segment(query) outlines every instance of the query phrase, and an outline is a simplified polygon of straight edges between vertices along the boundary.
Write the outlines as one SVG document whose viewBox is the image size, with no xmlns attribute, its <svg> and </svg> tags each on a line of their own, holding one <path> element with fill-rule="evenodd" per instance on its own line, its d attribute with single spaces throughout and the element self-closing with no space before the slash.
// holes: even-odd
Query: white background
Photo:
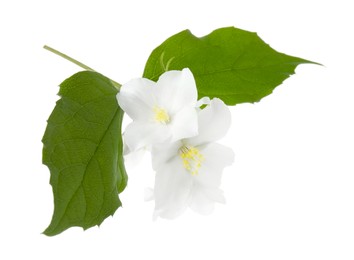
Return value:
<svg viewBox="0 0 354 260">
<path fill-rule="evenodd" d="M 353 10 L 349 0 L 326 1 L 227 0 L 209 1 L 176 0 L 122 1 L 38 1 L 3 0 L 0 4 L 0 133 L 0 259 L 242 259 L 312 259 L 354 259 L 354 186 L 353 59 Z M 47 237 L 41 233 L 49 223 L 53 208 L 48 169 L 41 164 L 41 138 L 45 129 L 46 121 L 57 99 L 58 83 L 81 69 L 41 48 L 45 43 L 72 56 L 121 83 L 141 75 L 150 52 L 166 38 L 188 27 L 196 36 L 203 36 L 218 27 L 232 26 L 256 32 L 277 51 L 323 63 L 324 67 L 312 65 L 300 65 L 295 74 L 270 95 L 257 104 L 244 104 L 232 107 L 233 123 L 228 135 L 222 142 L 233 148 L 236 155 L 236 162 L 225 171 L 222 186 L 227 199 L 227 205 L 218 205 L 212 216 L 202 217 L 190 211 L 175 221 L 152 221 L 153 203 L 143 202 L 143 189 L 154 181 L 148 158 L 138 167 L 129 170 L 129 183 L 121 198 L 123 205 L 112 218 L 108 218 L 102 225 L 83 232 L 81 228 L 72 228 L 55 237 Z"/>
</svg>

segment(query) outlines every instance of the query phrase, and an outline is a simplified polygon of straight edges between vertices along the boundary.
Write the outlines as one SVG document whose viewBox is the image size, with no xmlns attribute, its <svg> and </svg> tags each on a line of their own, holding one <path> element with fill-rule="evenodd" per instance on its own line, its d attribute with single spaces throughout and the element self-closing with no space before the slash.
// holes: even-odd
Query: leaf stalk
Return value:
<svg viewBox="0 0 354 260">
<path fill-rule="evenodd" d="M 43 48 L 65 59 L 69 61 L 86 70 L 94 72 L 98 72 L 96 71 L 90 67 L 84 64 L 69 56 L 49 46 L 45 45 L 44 44 Z M 117 90 L 120 90 L 121 84 L 111 79 L 110 79 L 112 83 Z"/>
</svg>

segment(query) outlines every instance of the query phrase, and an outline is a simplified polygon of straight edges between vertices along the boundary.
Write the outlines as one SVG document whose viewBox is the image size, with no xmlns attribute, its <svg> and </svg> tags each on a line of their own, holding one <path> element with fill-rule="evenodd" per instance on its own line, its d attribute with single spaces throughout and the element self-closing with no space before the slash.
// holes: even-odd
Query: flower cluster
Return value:
<svg viewBox="0 0 354 260">
<path fill-rule="evenodd" d="M 124 139 L 128 153 L 137 153 L 150 147 L 152 155 L 152 165 L 156 173 L 153 195 L 155 202 L 155 209 L 154 216 L 172 219 L 182 214 L 187 207 L 202 214 L 208 214 L 212 212 L 215 202 L 224 203 L 223 193 L 220 187 L 222 171 L 227 166 L 232 164 L 234 157 L 233 150 L 215 142 L 225 135 L 230 126 L 231 116 L 228 107 L 218 98 L 210 99 L 206 97 L 198 101 L 197 89 L 193 75 L 188 68 L 181 71 L 169 71 L 162 74 L 157 82 L 142 78 L 132 80 L 122 86 L 117 98 L 119 105 L 133 120 L 126 128 L 124 134 Z"/>
</svg>

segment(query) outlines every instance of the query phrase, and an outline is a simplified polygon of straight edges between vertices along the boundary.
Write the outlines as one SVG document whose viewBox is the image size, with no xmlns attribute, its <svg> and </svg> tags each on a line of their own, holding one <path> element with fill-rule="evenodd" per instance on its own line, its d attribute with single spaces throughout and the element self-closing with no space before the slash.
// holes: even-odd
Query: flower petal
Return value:
<svg viewBox="0 0 354 260">
<path fill-rule="evenodd" d="M 214 210 L 215 202 L 224 203 L 225 203 L 225 198 L 224 200 L 223 192 L 219 189 L 208 189 L 203 187 L 199 185 L 195 185 L 191 193 L 191 199 L 189 203 L 189 207 L 200 214 L 205 215 L 211 214 Z"/>
<path fill-rule="evenodd" d="M 198 113 L 198 122 L 199 126 L 198 129 L 199 133 L 198 136 L 194 137 L 188 139 L 187 142 L 194 146 L 201 145 L 219 140 L 226 134 L 230 126 L 231 122 L 231 114 L 227 106 L 218 98 L 214 98 L 211 102 L 210 105 L 205 108 Z"/>
<path fill-rule="evenodd" d="M 138 165 L 142 160 L 145 154 L 148 149 L 147 147 L 143 147 L 139 149 L 136 149 L 138 150 L 132 152 L 128 152 L 129 150 L 129 148 L 124 149 L 124 162 L 126 167 L 130 167 L 132 168 Z"/>
<path fill-rule="evenodd" d="M 171 142 L 185 138 L 192 137 L 197 135 L 198 133 L 198 118 L 196 109 L 193 107 L 185 107 L 176 114 L 173 118 L 171 124 L 172 122 L 172 137 Z"/>
<path fill-rule="evenodd" d="M 171 127 L 161 124 L 150 123 L 134 121 L 126 127 L 124 135 L 125 141 L 128 147 L 130 152 L 134 152 L 139 149 L 152 144 L 156 144 L 164 142 L 168 140 L 171 136 Z"/>
<path fill-rule="evenodd" d="M 189 203 L 190 193 L 192 188 L 193 182 L 193 176 L 185 171 L 179 158 L 175 157 L 167 163 L 163 165 L 157 171 L 155 179 L 154 195 L 155 201 L 155 217 L 159 216 L 163 218 L 172 219 L 177 217 L 183 213 Z"/>
<path fill-rule="evenodd" d="M 152 166 L 154 170 L 156 170 L 160 168 L 165 164 L 167 163 L 175 157 L 178 156 L 179 150 L 182 145 L 181 141 L 177 141 L 175 142 L 171 142 L 173 143 L 168 142 L 152 146 L 151 154 L 152 160 Z"/>
<path fill-rule="evenodd" d="M 153 91 L 156 87 L 156 83 L 150 80 L 143 78 L 139 78 L 137 79 L 133 79 L 121 86 L 120 92 L 117 94 L 117 98 L 119 106 L 134 120 L 146 121 L 150 120 L 153 116 L 153 110 L 154 102 Z"/>
<path fill-rule="evenodd" d="M 215 143 L 211 143 L 203 147 L 198 147 L 200 151 L 204 158 L 200 168 L 198 174 L 194 176 L 196 182 L 200 185 L 204 187 L 212 188 L 216 188 L 220 187 L 222 174 L 224 168 L 232 164 L 234 160 L 234 155 L 233 150 L 223 145 Z"/>
<path fill-rule="evenodd" d="M 196 104 L 196 106 L 199 110 L 197 111 L 201 111 L 200 107 L 204 105 L 210 105 L 210 104 L 211 101 L 209 97 L 204 97 L 200 99 L 199 99 Z"/>
<path fill-rule="evenodd" d="M 190 208 L 199 213 L 204 215 L 209 214 L 213 211 L 215 202 L 225 203 L 225 199 L 222 191 L 219 187 L 221 183 L 222 172 L 224 168 L 232 163 L 234 159 L 234 155 L 233 151 L 229 148 L 219 144 L 213 143 L 201 147 L 198 147 L 203 155 L 204 159 L 198 174 L 194 176 L 194 184 L 191 196 L 190 204 Z"/>
<path fill-rule="evenodd" d="M 195 107 L 197 100 L 197 90 L 195 81 L 193 75 L 189 69 L 184 69 L 181 71 L 168 71 L 161 75 L 157 82 L 157 86 L 155 90 L 155 94 L 158 104 L 162 107 L 168 110 L 172 115 L 177 112 L 182 108 L 186 106 L 190 106 Z"/>
</svg>

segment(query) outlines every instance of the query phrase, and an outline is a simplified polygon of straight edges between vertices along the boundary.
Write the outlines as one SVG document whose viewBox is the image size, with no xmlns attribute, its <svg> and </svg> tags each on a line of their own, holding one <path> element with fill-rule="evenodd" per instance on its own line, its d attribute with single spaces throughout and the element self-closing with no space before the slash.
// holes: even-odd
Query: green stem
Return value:
<svg viewBox="0 0 354 260">
<path fill-rule="evenodd" d="M 89 71 L 96 72 L 95 70 L 84 64 L 68 56 L 67 55 L 62 53 L 57 50 L 50 47 L 46 45 L 45 44 L 43 48 L 65 59 L 75 64 L 84 69 Z M 111 79 L 110 79 L 113 85 L 119 90 L 121 86 L 119 83 Z"/>
</svg>

